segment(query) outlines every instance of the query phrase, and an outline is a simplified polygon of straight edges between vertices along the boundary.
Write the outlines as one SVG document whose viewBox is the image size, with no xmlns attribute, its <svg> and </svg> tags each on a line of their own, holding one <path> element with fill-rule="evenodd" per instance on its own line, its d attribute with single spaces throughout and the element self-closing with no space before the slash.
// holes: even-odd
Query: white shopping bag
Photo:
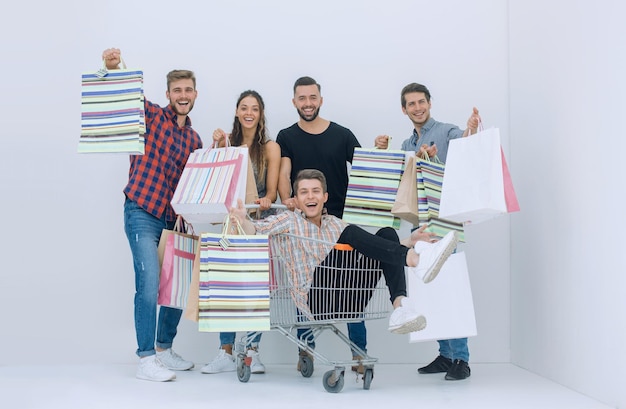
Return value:
<svg viewBox="0 0 626 409">
<path fill-rule="evenodd" d="M 461 223 L 479 223 L 510 212 L 519 211 L 519 207 L 501 147 L 499 129 L 491 128 L 467 137 L 451 140 L 449 144 L 445 172 L 443 180 L 439 213 L 439 217 Z"/>
<path fill-rule="evenodd" d="M 171 203 L 175 212 L 180 215 L 198 231 L 201 225 L 209 223 L 222 223 L 232 206 L 236 206 L 238 198 L 245 202 L 248 160 L 248 147 L 226 147 L 221 148 L 198 149 L 190 155 L 174 194 Z"/>
<path fill-rule="evenodd" d="M 409 334 L 409 343 L 437 340 L 463 338 L 477 335 L 477 331 L 472 294 L 466 260 L 464 251 L 450 256 L 443 266 L 437 277 L 433 281 L 426 284 L 413 274 L 408 273 L 408 290 L 409 300 L 414 303 L 415 309 L 424 315 L 427 321 L 427 328 Z"/>
</svg>

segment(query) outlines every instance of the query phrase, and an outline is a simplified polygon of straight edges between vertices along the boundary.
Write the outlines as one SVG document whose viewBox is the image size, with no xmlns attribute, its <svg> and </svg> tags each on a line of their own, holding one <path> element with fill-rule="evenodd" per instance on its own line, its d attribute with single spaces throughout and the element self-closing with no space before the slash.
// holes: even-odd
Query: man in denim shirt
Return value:
<svg viewBox="0 0 626 409">
<path fill-rule="evenodd" d="M 416 83 L 411 83 L 403 88 L 401 94 L 402 112 L 408 116 L 414 126 L 412 137 L 403 141 L 401 149 L 407 151 L 414 151 L 421 156 L 426 154 L 430 157 L 437 156 L 439 160 L 445 163 L 447 155 L 449 141 L 456 138 L 465 137 L 472 133 L 476 133 L 481 118 L 476 107 L 467 121 L 467 129 L 461 130 L 458 126 L 437 121 L 430 116 L 431 102 L 431 95 L 426 86 Z M 462 380 L 470 376 L 471 372 L 468 364 L 469 354 L 467 338 L 439 340 L 439 356 L 427 366 L 418 369 L 419 374 L 438 373 L 446 372 L 445 380 Z M 375 140 L 375 146 L 386 150 L 388 144 L 389 136 L 385 135 L 378 135 Z"/>
</svg>

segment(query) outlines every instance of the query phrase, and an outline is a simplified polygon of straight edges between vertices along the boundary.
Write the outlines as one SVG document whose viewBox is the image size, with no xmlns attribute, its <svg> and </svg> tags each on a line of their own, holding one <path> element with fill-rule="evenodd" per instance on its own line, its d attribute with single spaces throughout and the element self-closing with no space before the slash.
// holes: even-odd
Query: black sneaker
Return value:
<svg viewBox="0 0 626 409">
<path fill-rule="evenodd" d="M 467 378 L 471 375 L 471 371 L 468 363 L 462 360 L 456 359 L 452 365 L 452 366 L 447 372 L 445 376 L 445 380 L 462 380 Z"/>
<path fill-rule="evenodd" d="M 426 366 L 422 367 L 418 369 L 418 373 L 423 374 L 443 373 L 446 372 L 452 367 L 453 363 L 451 359 L 443 357 L 444 356 L 439 355 L 436 359 Z"/>
</svg>

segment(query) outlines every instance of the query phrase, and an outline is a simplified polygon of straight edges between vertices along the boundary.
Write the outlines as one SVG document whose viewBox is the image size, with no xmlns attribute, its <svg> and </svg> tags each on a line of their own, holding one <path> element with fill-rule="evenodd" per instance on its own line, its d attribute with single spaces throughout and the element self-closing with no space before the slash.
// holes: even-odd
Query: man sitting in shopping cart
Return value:
<svg viewBox="0 0 626 409">
<path fill-rule="evenodd" d="M 413 232 L 410 237 L 400 241 L 395 230 L 390 228 L 383 228 L 375 235 L 355 225 L 350 225 L 336 217 L 325 213 L 324 204 L 328 198 L 326 180 L 323 173 L 314 169 L 305 169 L 299 172 L 293 184 L 293 189 L 298 207 L 294 212 L 288 211 L 260 220 L 250 220 L 242 202 L 238 201 L 237 208 L 231 208 L 230 215 L 232 223 L 239 223 L 247 234 L 264 234 L 279 237 L 281 249 L 286 256 L 285 263 L 294 285 L 293 295 L 295 304 L 299 311 L 310 319 L 314 319 L 307 304 L 308 293 L 316 266 L 320 265 L 331 251 L 335 243 L 347 244 L 365 256 L 381 262 L 381 268 L 390 293 L 390 297 L 394 310 L 390 317 L 388 330 L 393 333 L 404 334 L 424 329 L 426 325 L 426 319 L 411 307 L 412 303 L 405 302 L 407 296 L 404 266 L 409 267 L 409 272 L 414 274 L 425 282 L 430 282 L 435 278 L 446 260 L 453 252 L 457 244 L 456 232 L 452 231 L 436 242 L 432 234 L 424 232 L 425 226 Z M 314 238 L 315 242 L 299 239 L 299 237 Z"/>
</svg>

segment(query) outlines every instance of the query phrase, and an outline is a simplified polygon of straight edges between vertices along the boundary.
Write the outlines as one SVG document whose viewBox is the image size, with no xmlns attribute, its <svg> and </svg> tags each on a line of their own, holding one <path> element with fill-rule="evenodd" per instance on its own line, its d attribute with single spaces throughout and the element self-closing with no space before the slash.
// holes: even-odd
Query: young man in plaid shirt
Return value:
<svg viewBox="0 0 626 409">
<path fill-rule="evenodd" d="M 168 73 L 166 97 L 170 102 L 165 108 L 145 100 L 145 118 L 146 126 L 144 155 L 130 155 L 129 181 L 124 190 L 125 197 L 124 210 L 124 227 L 131 249 L 135 273 L 134 319 L 138 347 L 136 353 L 141 358 L 136 374 L 136 378 L 153 381 L 167 381 L 175 379 L 174 370 L 189 370 L 195 365 L 183 359 L 171 349 L 182 310 L 160 306 L 157 320 L 157 302 L 160 268 L 157 248 L 162 230 L 173 228 L 176 216 L 170 202 L 190 153 L 203 145 L 197 132 L 192 129 L 189 114 L 197 97 L 196 80 L 193 72 L 185 70 L 175 70 Z M 120 49 L 112 48 L 104 51 L 102 55 L 108 70 L 118 69 L 121 59 Z"/>
</svg>

